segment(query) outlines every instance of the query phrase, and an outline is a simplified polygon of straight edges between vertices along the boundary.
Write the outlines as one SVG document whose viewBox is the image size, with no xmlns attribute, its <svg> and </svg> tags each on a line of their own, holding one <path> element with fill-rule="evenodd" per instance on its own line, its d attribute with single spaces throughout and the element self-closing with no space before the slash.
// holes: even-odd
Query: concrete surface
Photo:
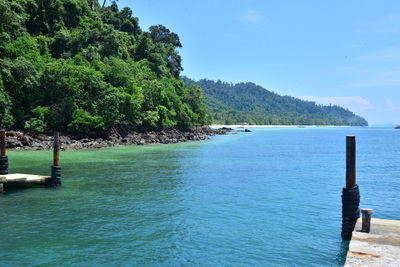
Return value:
<svg viewBox="0 0 400 267">
<path fill-rule="evenodd" d="M 361 232 L 362 218 L 359 218 L 358 220 L 350 242 L 349 249 L 346 260 L 345 267 L 366 266 L 382 266 L 386 267 L 393 266 L 400 266 L 400 221 L 377 219 L 371 219 L 371 233 L 365 233 Z"/>
</svg>

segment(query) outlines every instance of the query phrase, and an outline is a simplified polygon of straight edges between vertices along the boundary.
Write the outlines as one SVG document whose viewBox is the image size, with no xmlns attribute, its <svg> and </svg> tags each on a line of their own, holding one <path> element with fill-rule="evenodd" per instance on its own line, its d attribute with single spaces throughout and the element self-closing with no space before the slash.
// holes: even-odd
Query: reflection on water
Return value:
<svg viewBox="0 0 400 267">
<path fill-rule="evenodd" d="M 347 253 L 349 249 L 349 241 L 342 241 L 341 244 L 339 253 L 338 253 L 336 258 L 338 265 L 339 266 L 343 266 L 345 263 Z"/>
<path fill-rule="evenodd" d="M 119 262 L 124 259 L 136 259 L 130 262 L 150 262 L 170 258 L 154 251 L 159 249 L 165 252 L 169 250 L 173 253 L 176 246 L 177 234 L 181 231 L 178 216 L 184 209 L 180 206 L 182 185 L 180 162 L 183 156 L 179 149 L 168 149 L 164 146 L 160 148 L 155 147 L 137 148 L 120 148 L 81 152 L 66 152 L 62 153 L 64 185 L 61 190 L 41 189 L 15 191 L 1 199 L 2 209 L 9 219 L 0 221 L 2 236 L 1 247 L 4 263 L 35 264 L 65 264 L 85 262 L 88 258 L 91 265 Z M 49 168 L 45 163 L 50 162 L 51 152 L 9 152 L 13 170 L 20 172 L 32 172 L 46 174 Z M 4 249 L 11 245 L 20 252 L 16 256 L 15 251 Z"/>
</svg>

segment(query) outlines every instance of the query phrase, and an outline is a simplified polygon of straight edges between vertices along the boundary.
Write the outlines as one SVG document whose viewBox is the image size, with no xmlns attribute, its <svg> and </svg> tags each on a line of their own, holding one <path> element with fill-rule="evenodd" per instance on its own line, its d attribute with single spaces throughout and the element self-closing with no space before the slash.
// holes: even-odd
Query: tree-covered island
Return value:
<svg viewBox="0 0 400 267">
<path fill-rule="evenodd" d="M 232 85 L 204 80 L 196 83 L 185 78 L 186 84 L 179 78 L 182 68 L 179 50 L 182 46 L 179 37 L 163 25 L 151 26 L 147 32 L 140 28 L 138 19 L 130 8 L 120 9 L 114 0 L 110 3 L 94 0 L 0 0 L 0 128 L 32 131 L 38 133 L 56 130 L 68 133 L 108 133 L 121 126 L 143 131 L 177 128 L 184 129 L 211 124 L 212 122 L 233 123 L 244 121 L 255 124 L 306 124 L 365 125 L 366 121 L 337 107 L 324 108 L 289 97 L 281 98 L 267 91 L 240 89 L 256 86 L 251 84 Z M 254 99 L 267 100 L 263 104 Z M 204 89 L 207 109 L 201 87 Z M 247 92 L 239 97 L 239 92 Z"/>
<path fill-rule="evenodd" d="M 205 102 L 208 112 L 212 117 L 214 122 L 222 124 L 238 124 L 245 123 L 259 125 L 334 125 L 367 126 L 368 122 L 363 118 L 346 109 L 336 105 L 318 105 L 314 102 L 310 101 L 306 101 L 293 97 L 279 95 L 253 83 L 248 82 L 235 84 L 219 81 L 215 81 L 203 79 L 196 82 L 186 77 L 181 77 L 188 86 L 197 85 L 201 87 L 205 96 Z"/>
<path fill-rule="evenodd" d="M 102 7 L 94 0 L 0 0 L 0 105 L 1 127 L 33 130 L 41 132 L 50 129 L 75 132 L 100 131 L 108 130 L 119 124 L 134 125 L 149 128 L 161 128 L 174 127 L 187 128 L 210 123 L 202 99 L 201 89 L 197 86 L 186 86 L 179 78 L 181 68 L 181 58 L 178 51 L 181 45 L 178 35 L 161 25 L 153 26 L 147 31 L 143 31 L 138 24 L 138 18 L 134 17 L 131 9 L 127 8 L 119 9 L 115 1 L 109 6 Z"/>
</svg>

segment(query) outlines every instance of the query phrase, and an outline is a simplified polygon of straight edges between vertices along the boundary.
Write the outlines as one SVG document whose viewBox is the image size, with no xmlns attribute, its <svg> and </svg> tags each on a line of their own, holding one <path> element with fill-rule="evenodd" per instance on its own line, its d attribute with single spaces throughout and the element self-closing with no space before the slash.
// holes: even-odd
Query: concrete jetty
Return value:
<svg viewBox="0 0 400 267">
<path fill-rule="evenodd" d="M 400 221 L 379 219 L 371 219 L 371 226 L 370 233 L 361 232 L 362 226 L 362 219 L 359 217 L 354 231 L 353 231 L 345 264 L 345 267 L 366 266 L 400 266 Z"/>
<path fill-rule="evenodd" d="M 36 184 L 41 185 L 50 184 L 51 180 L 51 176 L 43 176 L 27 174 L 9 174 L 7 175 L 0 175 L 0 183 L 5 184 Z"/>
<path fill-rule="evenodd" d="M 20 173 L 9 174 L 9 166 L 8 157 L 6 153 L 7 143 L 5 130 L 0 130 L 0 195 L 4 194 L 6 187 L 12 187 L 19 186 L 23 187 L 28 186 L 34 186 L 39 185 L 50 186 L 55 188 L 61 186 L 61 167 L 59 166 L 60 162 L 60 148 L 59 133 L 57 132 L 54 133 L 53 164 L 51 167 L 51 176 L 45 176 L 30 174 L 18 174 Z"/>
</svg>

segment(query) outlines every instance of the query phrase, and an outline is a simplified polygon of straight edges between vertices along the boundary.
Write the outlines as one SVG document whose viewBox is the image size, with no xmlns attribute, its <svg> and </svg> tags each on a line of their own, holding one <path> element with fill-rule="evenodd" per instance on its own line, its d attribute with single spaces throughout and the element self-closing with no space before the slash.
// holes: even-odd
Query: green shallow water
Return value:
<svg viewBox="0 0 400 267">
<path fill-rule="evenodd" d="M 40 188 L 9 191 L 0 201 L 2 215 L 0 221 L 0 266 L 24 266 L 28 265 L 51 266 L 234 266 L 339 266 L 343 264 L 347 244 L 340 240 L 341 202 L 340 196 L 345 174 L 345 134 L 356 134 L 358 141 L 358 173 L 362 205 L 376 209 L 376 217 L 400 220 L 400 201 L 398 197 L 400 187 L 399 130 L 371 128 L 319 128 L 267 129 L 257 128 L 251 133 L 216 137 L 204 142 L 138 147 L 121 147 L 90 151 L 62 152 L 63 187 L 58 190 Z M 10 172 L 48 174 L 52 153 L 48 151 L 10 152 Z"/>
</svg>

